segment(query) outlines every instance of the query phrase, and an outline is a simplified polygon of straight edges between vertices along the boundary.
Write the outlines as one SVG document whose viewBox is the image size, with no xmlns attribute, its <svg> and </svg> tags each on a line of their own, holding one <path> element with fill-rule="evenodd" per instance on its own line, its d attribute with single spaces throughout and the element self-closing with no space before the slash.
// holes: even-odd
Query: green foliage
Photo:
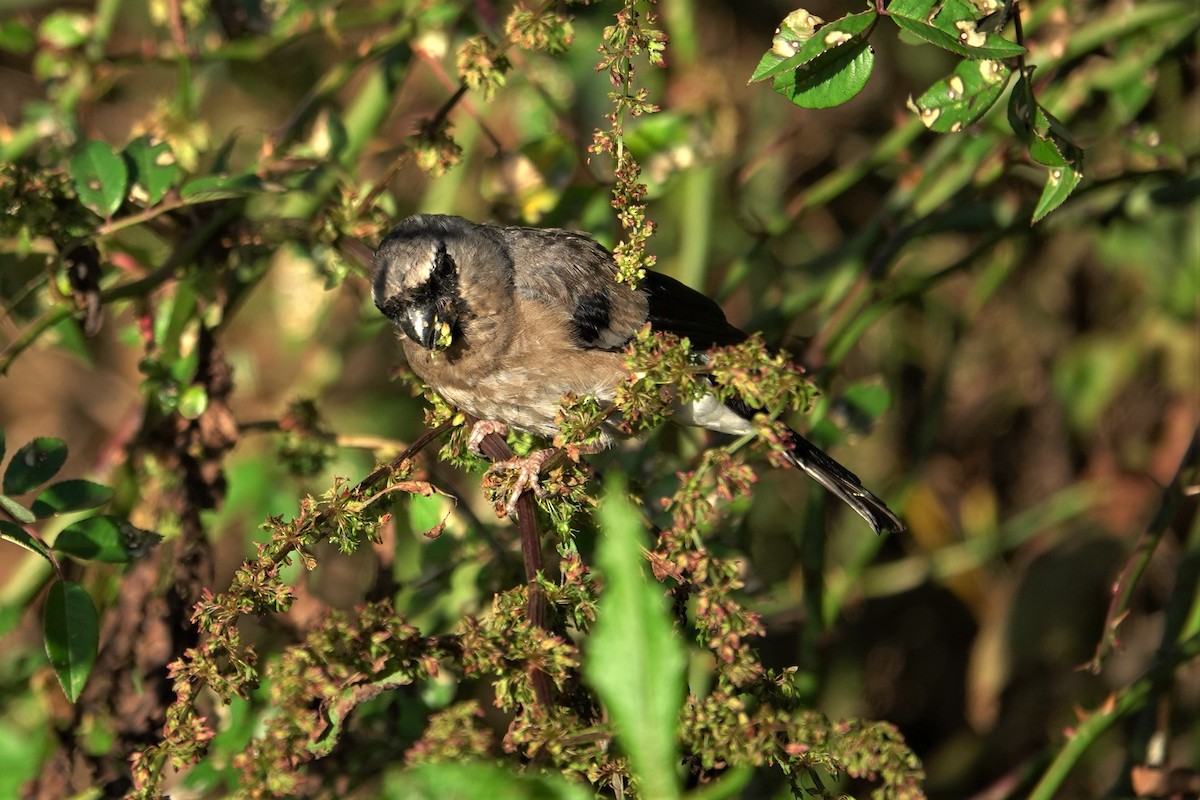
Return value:
<svg viewBox="0 0 1200 800">
<path fill-rule="evenodd" d="M 4 471 L 0 510 L 8 519 L 0 518 L 0 537 L 44 559 L 55 571 L 56 578 L 49 584 L 42 612 L 44 649 L 64 694 L 73 704 L 80 697 L 95 663 L 99 639 L 99 623 L 96 609 L 85 588 L 68 577 L 53 551 L 90 561 L 128 562 L 143 554 L 159 538 L 141 530 L 135 535 L 113 536 L 123 526 L 134 532 L 129 524 L 110 517 L 91 517 L 76 522 L 60 532 L 50 547 L 34 523 L 50 524 L 57 515 L 88 510 L 108 503 L 114 495 L 111 488 L 88 480 L 66 479 L 42 488 L 28 508 L 10 495 L 27 495 L 52 479 L 67 462 L 68 447 L 62 439 L 39 436 L 14 452 Z M 0 461 L 4 456 L 5 440 L 0 432 Z"/>
<path fill-rule="evenodd" d="M 599 512 L 602 539 L 596 557 L 606 583 L 597 607 L 597 620 L 590 639 L 583 671 L 609 713 L 621 751 L 626 753 L 643 796 L 667 799 L 680 797 L 679 777 L 675 769 L 679 758 L 675 734 L 683 692 L 686 652 L 671 623 L 668 603 L 660 588 L 650 581 L 643 565 L 640 519 L 625 497 L 625 488 L 619 479 L 609 480 Z"/>
<path fill-rule="evenodd" d="M 47 655 L 68 700 L 75 703 L 83 690 L 96 659 L 99 636 L 98 621 L 96 611 L 86 591 L 76 583 L 60 580 L 50 585 L 44 610 L 44 637 Z"/>
<path fill-rule="evenodd" d="M 123 203 L 129 182 L 129 172 L 126 162 L 107 145 L 99 141 L 91 141 L 70 161 L 70 173 L 79 199 L 88 208 L 106 219 L 110 219 Z"/>
<path fill-rule="evenodd" d="M 12 495 L 26 494 L 53 477 L 65 464 L 67 456 L 67 444 L 60 439 L 49 437 L 39 437 L 17 450 L 13 455 L 4 472 L 3 487 L 5 494 Z"/>
<path fill-rule="evenodd" d="M 0 46 L 16 89 L 0 98 L 1 424 L 25 442 L 30 424 L 63 436 L 5 448 L 0 533 L 13 565 L 0 579 L 1 774 L 38 781 L 26 793 L 61 794 L 63 775 L 100 793 L 347 797 L 915 797 L 996 794 L 1003 775 L 1011 796 L 1131 794 L 1106 764 L 1149 760 L 1151 730 L 1175 753 L 1195 750 L 1193 696 L 1172 686 L 1197 655 L 1193 460 L 1172 477 L 1195 426 L 1197 227 L 1196 7 L 1182 0 L 1037 4 L 903 0 L 842 9 L 829 24 L 798 8 L 770 35 L 732 4 L 384 3 L 160 3 L 14 11 L 0 23 Z M 388 379 L 397 357 L 365 284 L 372 249 L 395 220 L 416 209 L 586 230 L 614 249 L 625 282 L 656 266 L 719 300 L 750 340 L 701 356 L 687 340 L 643 330 L 622 355 L 630 373 L 611 408 L 588 396 L 565 397 L 541 496 L 502 521 L 516 475 L 466 450 L 471 421 L 402 374 L 414 392 Z M 877 540 L 784 468 L 788 423 L 846 460 L 870 488 L 903 510 L 910 533 Z M 759 408 L 753 434 L 734 441 L 672 429 L 675 403 L 712 391 Z M 548 443 L 510 430 L 508 448 L 523 456 Z M 1120 642 L 1123 668 L 1098 677 L 1077 673 L 1079 662 L 1104 671 Z M 57 682 L 75 707 L 45 701 Z M 602 435 L 632 440 L 593 454 Z M 20 623 L 41 614 L 41 638 Z"/>
<path fill-rule="evenodd" d="M 1028 78 L 1034 68 L 1026 66 L 1022 29 L 1016 16 L 1016 42 L 1008 41 L 993 31 L 1003 28 L 1014 6 L 989 4 L 986 14 L 967 0 L 895 0 L 887 5 L 885 16 L 907 33 L 966 59 L 956 66 L 952 75 L 936 83 L 907 105 L 928 129 L 938 133 L 957 133 L 980 120 L 1003 95 L 1014 68 L 1019 76 L 1009 104 L 1009 119 L 1013 132 L 1024 142 L 1031 160 L 1050 168 L 1042 196 L 1032 212 L 1032 223 L 1037 223 L 1068 199 L 1082 179 L 1082 151 L 1073 142 L 1065 127 L 1036 101 Z M 864 88 L 874 65 L 874 53 L 868 42 L 879 18 L 875 11 L 850 14 L 829 23 L 803 9 L 796 9 L 781 24 L 771 45 L 750 77 L 751 82 L 772 79 L 772 89 L 804 108 L 826 108 L 846 103 Z"/>
<path fill-rule="evenodd" d="M 873 68 L 875 54 L 866 41 L 878 18 L 874 12 L 853 13 L 822 27 L 823 20 L 810 14 L 805 9 L 798 9 L 783 21 L 772 43 L 772 49 L 765 54 L 751 77 L 751 82 L 772 78 L 772 88 L 799 106 L 809 108 L 829 108 L 849 101 L 863 89 Z M 820 25 L 820 36 L 814 34 Z"/>
</svg>

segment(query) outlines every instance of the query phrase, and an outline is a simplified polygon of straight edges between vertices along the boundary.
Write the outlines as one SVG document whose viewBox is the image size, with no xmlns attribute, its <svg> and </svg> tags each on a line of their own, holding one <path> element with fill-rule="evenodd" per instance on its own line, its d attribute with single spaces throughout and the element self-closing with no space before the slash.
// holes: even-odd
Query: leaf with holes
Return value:
<svg viewBox="0 0 1200 800">
<path fill-rule="evenodd" d="M 1082 173 L 1070 167 L 1050 169 L 1042 194 L 1033 212 L 1032 223 L 1037 223 L 1063 203 L 1077 187 L 1082 178 Z"/>
<path fill-rule="evenodd" d="M 154 142 L 147 136 L 143 136 L 130 143 L 122 154 L 129 165 L 135 187 L 135 196 L 150 206 L 157 204 L 174 185 L 180 174 L 180 170 L 173 152 L 168 143 L 162 141 Z"/>
<path fill-rule="evenodd" d="M 128 188 L 129 172 L 126 162 L 105 143 L 93 140 L 87 143 L 81 152 L 70 160 L 69 171 L 80 201 L 87 207 L 108 220 L 119 208 L 124 200 Z"/>
<path fill-rule="evenodd" d="M 908 106 L 930 130 L 940 133 L 951 133 L 960 131 L 980 119 L 996 102 L 1003 93 L 1012 71 L 1007 65 L 1000 61 L 984 60 L 977 61 L 965 60 L 959 63 L 952 75 L 934 84 L 917 99 L 909 99 Z"/>
<path fill-rule="evenodd" d="M 857 95 L 865 86 L 873 69 L 875 53 L 866 41 L 854 38 L 822 54 L 817 58 L 792 72 L 776 78 L 773 85 L 774 90 L 788 98 L 795 105 L 805 108 L 828 108 L 843 104 Z"/>
<path fill-rule="evenodd" d="M 67 445 L 63 440 L 51 437 L 39 437 L 19 449 L 13 456 L 4 474 L 3 483 L 4 493 L 10 495 L 20 495 L 31 491 L 52 478 L 65 463 L 67 456 Z"/>
<path fill-rule="evenodd" d="M 966 0 L 947 0 L 940 4 L 935 0 L 892 0 L 887 9 L 888 16 L 902 29 L 927 42 L 970 59 L 1000 59 L 1016 57 L 1026 52 L 1025 48 L 1000 36 L 978 29 L 976 9 Z"/>
<path fill-rule="evenodd" d="M 73 703 L 77 700 L 85 685 L 96 658 L 98 642 L 97 614 L 89 596 L 81 586 L 73 582 L 57 581 L 49 589 L 44 609 L 44 635 L 46 652 L 67 698 Z"/>
<path fill-rule="evenodd" d="M 766 52 L 751 77 L 750 83 L 775 77 L 774 86 L 778 92 L 781 80 L 788 83 L 788 75 L 854 40 L 865 42 L 877 18 L 874 12 L 851 14 L 827 24 L 822 24 L 820 19 L 800 10 L 790 15 L 784 22 L 774 40 L 772 50 Z M 802 13 L 808 16 L 797 22 L 797 15 Z"/>
<path fill-rule="evenodd" d="M 1083 152 L 1075 143 L 1064 125 L 1037 102 L 1027 78 L 1021 75 L 1014 87 L 1008 104 L 1008 116 L 1011 127 L 1025 142 L 1031 159 L 1039 164 L 1048 168 L 1046 183 L 1032 216 L 1032 222 L 1036 223 L 1062 204 L 1078 186 L 1083 176 Z"/>
<path fill-rule="evenodd" d="M 129 563 L 140 558 L 161 541 L 160 535 L 138 528 L 126 521 L 116 517 L 104 515 L 92 517 L 73 523 L 62 531 L 54 541 L 53 550 L 79 559 L 107 563 Z"/>
</svg>

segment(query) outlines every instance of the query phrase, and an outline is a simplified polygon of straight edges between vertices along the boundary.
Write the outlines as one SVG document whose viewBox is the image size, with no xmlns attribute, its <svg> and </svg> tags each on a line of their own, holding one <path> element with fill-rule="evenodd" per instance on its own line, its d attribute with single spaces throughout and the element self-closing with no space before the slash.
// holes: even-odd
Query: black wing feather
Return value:
<svg viewBox="0 0 1200 800">
<path fill-rule="evenodd" d="M 746 334 L 728 322 L 721 307 L 707 296 L 664 274 L 648 271 L 639 286 L 649 299 L 648 320 L 654 329 L 689 338 L 694 350 L 701 350 L 740 343 L 746 339 Z"/>
</svg>

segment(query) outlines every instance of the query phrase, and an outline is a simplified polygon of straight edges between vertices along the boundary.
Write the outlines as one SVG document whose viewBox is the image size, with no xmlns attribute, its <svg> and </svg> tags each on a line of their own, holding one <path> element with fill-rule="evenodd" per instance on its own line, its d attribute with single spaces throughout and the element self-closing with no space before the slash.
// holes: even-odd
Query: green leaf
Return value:
<svg viewBox="0 0 1200 800">
<path fill-rule="evenodd" d="M 39 35 L 48 44 L 59 49 L 70 49 L 80 46 L 86 42 L 92 34 L 93 26 L 92 19 L 87 15 L 74 11 L 58 10 L 50 13 L 42 21 L 39 27 Z"/>
<path fill-rule="evenodd" d="M 44 609 L 44 634 L 46 651 L 65 694 L 72 703 L 77 700 L 85 685 L 96 658 L 98 643 L 97 613 L 88 595 L 81 586 L 73 582 L 56 581 L 49 589 Z"/>
<path fill-rule="evenodd" d="M 104 142 L 94 140 L 87 143 L 81 152 L 71 159 L 69 169 L 77 194 L 84 205 L 106 219 L 110 218 L 119 208 L 124 200 L 128 185 L 129 174 L 126 162 Z"/>
<path fill-rule="evenodd" d="M 392 773 L 385 779 L 382 795 L 387 800 L 590 800 L 594 795 L 582 785 L 570 782 L 560 775 L 532 773 L 518 774 L 494 763 L 448 762 L 422 765 L 397 773 Z"/>
<path fill-rule="evenodd" d="M 1003 93 L 1012 71 L 1004 62 L 988 60 L 967 60 L 959 62 L 952 75 L 936 83 L 915 100 L 909 99 L 908 106 L 930 130 L 941 133 L 956 133 L 981 118 L 996 102 Z"/>
<path fill-rule="evenodd" d="M 44 545 L 20 526 L 6 520 L 0 520 L 0 539 L 4 539 L 45 558 L 53 564 L 53 560 Z"/>
<path fill-rule="evenodd" d="M 976 24 L 977 12 L 967 0 L 947 0 L 938 7 L 936 0 L 894 0 L 887 8 L 888 14 L 899 27 L 925 41 L 970 59 L 999 59 L 1010 58 L 1023 54 L 1025 48 L 998 35 L 979 30 Z"/>
<path fill-rule="evenodd" d="M 1037 223 L 1066 200 L 1082 180 L 1083 151 L 1074 143 L 1064 125 L 1037 102 L 1032 93 L 1032 89 L 1026 76 L 1020 76 L 1014 88 L 1008 105 L 1008 118 L 1013 129 L 1025 142 L 1031 159 L 1048 168 L 1047 180 L 1032 216 L 1032 223 Z"/>
<path fill-rule="evenodd" d="M 428 496 L 418 494 L 408 495 L 406 505 L 410 524 L 414 532 L 425 534 L 432 532 L 440 532 L 441 527 L 445 524 L 447 518 L 446 501 L 442 496 L 435 493 Z"/>
<path fill-rule="evenodd" d="M 825 54 L 849 44 L 854 40 L 864 42 L 876 20 L 876 14 L 869 11 L 846 16 L 827 24 L 815 28 L 811 33 L 807 30 L 796 32 L 785 23 L 781 26 L 772 50 L 765 53 L 751 77 L 750 83 L 771 78 L 784 77 Z M 791 56 L 783 56 L 789 50 L 795 50 Z M 821 22 L 820 18 L 809 17 L 817 23 Z"/>
<path fill-rule="evenodd" d="M 641 552 L 644 527 L 637 512 L 625 498 L 624 484 L 618 477 L 608 479 L 598 516 L 602 532 L 597 549 L 597 560 L 605 578 L 605 587 L 598 602 L 597 619 L 585 654 L 584 673 L 608 709 L 621 749 L 629 755 L 633 773 L 641 783 L 641 796 L 667 800 L 679 797 L 677 727 L 684 690 L 685 648 L 674 629 L 663 587 L 648 576 Z"/>
<path fill-rule="evenodd" d="M 55 514 L 92 508 L 102 505 L 112 499 L 113 490 L 107 486 L 81 479 L 70 479 L 49 486 L 40 493 L 32 504 L 33 513 L 40 518 Z"/>
<path fill-rule="evenodd" d="M 236 176 L 207 176 L 194 179 L 183 185 L 180 192 L 183 199 L 195 203 L 200 203 L 246 196 L 261 189 L 261 180 L 255 175 L 240 175 Z"/>
<path fill-rule="evenodd" d="M 133 181 L 145 194 L 145 202 L 150 206 L 157 204 L 173 186 L 180 173 L 180 168 L 168 143 L 162 141 L 154 142 L 146 135 L 131 142 L 124 151 L 124 156 L 130 167 Z"/>
<path fill-rule="evenodd" d="M 35 515 L 27 508 L 6 495 L 0 494 L 0 508 L 2 508 L 15 519 L 19 522 L 28 524 L 36 521 Z"/>
<path fill-rule="evenodd" d="M 50 437 L 39 437 L 19 449 L 13 456 L 5 472 L 3 483 L 4 494 L 19 495 L 28 493 L 54 476 L 66 461 L 68 449 L 66 443 L 61 439 Z"/>
<path fill-rule="evenodd" d="M 36 45 L 36 38 L 28 26 L 16 20 L 11 19 L 0 22 L 0 49 L 21 55 L 31 52 Z"/>
<path fill-rule="evenodd" d="M 830 108 L 849 101 L 865 87 L 873 68 L 874 52 L 865 41 L 857 39 L 825 52 L 818 58 L 789 74 L 777 77 L 773 85 L 774 90 L 782 94 L 798 106 L 806 108 Z"/>
<path fill-rule="evenodd" d="M 55 551 L 80 559 L 108 563 L 129 563 L 140 558 L 161 541 L 162 537 L 157 534 L 140 529 L 119 518 L 105 515 L 92 517 L 76 522 L 64 529 L 56 538 L 53 545 Z"/>
<path fill-rule="evenodd" d="M 1082 173 L 1069 167 L 1050 169 L 1042 194 L 1033 212 L 1032 223 L 1037 223 L 1063 203 L 1077 187 L 1082 178 Z"/>
</svg>

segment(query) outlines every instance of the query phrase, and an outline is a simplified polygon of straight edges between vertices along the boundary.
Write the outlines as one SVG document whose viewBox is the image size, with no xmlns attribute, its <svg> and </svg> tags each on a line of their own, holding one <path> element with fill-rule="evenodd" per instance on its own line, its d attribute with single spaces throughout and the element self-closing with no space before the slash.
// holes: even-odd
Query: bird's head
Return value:
<svg viewBox="0 0 1200 800">
<path fill-rule="evenodd" d="M 461 326 L 469 310 L 463 295 L 459 262 L 471 252 L 464 248 L 464 240 L 469 240 L 476 226 L 460 218 L 418 214 L 403 221 L 386 236 L 375 254 L 373 287 L 375 304 L 390 321 L 413 342 L 432 352 L 444 351 L 450 347 L 461 333 Z"/>
</svg>

